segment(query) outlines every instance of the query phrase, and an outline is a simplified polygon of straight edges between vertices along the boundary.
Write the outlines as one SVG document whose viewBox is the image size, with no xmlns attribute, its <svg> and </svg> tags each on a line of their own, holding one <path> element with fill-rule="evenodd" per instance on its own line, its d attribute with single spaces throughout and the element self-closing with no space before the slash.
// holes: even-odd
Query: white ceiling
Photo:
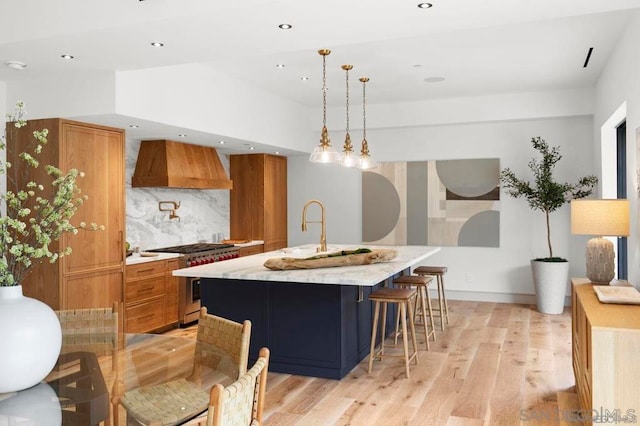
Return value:
<svg viewBox="0 0 640 426">
<path fill-rule="evenodd" d="M 0 80 L 10 82 L 17 79 L 53 78 L 60 73 L 102 70 L 129 70 L 198 62 L 230 74 L 255 86 L 308 106 L 317 107 L 321 102 L 321 58 L 315 51 L 327 47 L 333 51 L 327 58 L 328 85 L 343 91 L 344 74 L 339 65 L 351 63 L 352 91 L 361 76 L 371 77 L 367 87 L 367 102 L 386 103 L 501 93 L 593 87 L 626 23 L 629 9 L 640 9 L 640 0 L 432 0 L 432 9 L 418 9 L 416 0 L 282 0 L 278 1 L 258 0 L 228 1 L 208 0 L 22 0 L 2 3 L 0 17 L 0 62 L 21 61 L 28 67 L 20 72 L 0 65 Z M 343 96 L 329 97 L 329 104 L 344 104 Z M 582 68 L 590 46 L 594 48 L 588 67 Z M 444 77 L 444 81 L 436 83 L 424 82 L 428 77 Z M 166 43 L 162 49 L 150 47 L 152 40 Z M 282 22 L 294 25 L 290 30 L 277 29 Z M 65 52 L 75 56 L 72 61 L 60 59 Z"/>
</svg>

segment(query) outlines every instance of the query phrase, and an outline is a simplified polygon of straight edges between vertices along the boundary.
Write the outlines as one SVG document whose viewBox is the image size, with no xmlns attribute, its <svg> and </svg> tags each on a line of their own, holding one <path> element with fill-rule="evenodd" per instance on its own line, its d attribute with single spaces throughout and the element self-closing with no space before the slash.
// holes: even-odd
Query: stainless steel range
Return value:
<svg viewBox="0 0 640 426">
<path fill-rule="evenodd" d="M 183 245 L 154 249 L 146 251 L 153 252 L 176 253 L 182 254 L 179 265 L 182 268 L 201 265 L 233 259 L 239 257 L 239 251 L 233 244 L 199 243 Z M 179 320 L 181 325 L 187 324 L 198 320 L 199 312 L 201 306 L 200 299 L 200 277 L 180 277 L 179 288 Z"/>
</svg>

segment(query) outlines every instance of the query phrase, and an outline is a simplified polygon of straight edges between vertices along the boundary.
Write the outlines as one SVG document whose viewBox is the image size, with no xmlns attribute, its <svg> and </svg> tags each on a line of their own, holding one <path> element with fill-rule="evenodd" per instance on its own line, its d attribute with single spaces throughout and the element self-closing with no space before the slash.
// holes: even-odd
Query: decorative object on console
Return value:
<svg viewBox="0 0 640 426">
<path fill-rule="evenodd" d="M 591 235 L 598 236 L 589 240 L 586 247 L 586 275 L 592 283 L 609 284 L 615 275 L 615 253 L 613 243 L 603 236 L 629 236 L 629 201 L 625 199 L 592 199 L 588 200 L 571 200 L 571 230 L 572 234 Z"/>
<path fill-rule="evenodd" d="M 362 95 L 363 103 L 363 138 L 362 142 L 361 153 L 359 159 L 358 167 L 364 170 L 374 168 L 376 167 L 376 162 L 371 156 L 368 147 L 368 143 L 366 139 L 366 84 L 370 79 L 367 77 L 362 77 L 358 80 L 363 83 L 363 97 Z"/>
<path fill-rule="evenodd" d="M 323 125 L 321 133 L 320 145 L 315 148 L 309 158 L 309 162 L 324 163 L 329 163 L 339 161 L 340 155 L 331 145 L 326 124 L 326 96 L 327 92 L 326 79 L 326 57 L 332 52 L 328 49 L 322 49 L 317 51 L 323 57 L 323 72 L 322 81 L 323 103 Z"/>
<path fill-rule="evenodd" d="M 351 65 L 342 65 L 341 69 L 345 70 L 346 86 L 346 130 L 345 141 L 342 152 L 340 160 L 341 165 L 345 167 L 352 167 L 356 165 L 356 159 L 353 150 L 353 146 L 351 142 L 351 138 L 349 132 L 349 71 L 354 67 Z"/>
</svg>

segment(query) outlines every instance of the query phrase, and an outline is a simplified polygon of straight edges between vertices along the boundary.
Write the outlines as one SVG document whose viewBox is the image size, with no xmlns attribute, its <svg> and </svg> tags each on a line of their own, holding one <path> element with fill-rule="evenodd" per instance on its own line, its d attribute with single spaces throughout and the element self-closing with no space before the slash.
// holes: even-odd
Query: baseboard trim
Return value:
<svg viewBox="0 0 640 426">
<path fill-rule="evenodd" d="M 474 301 L 500 303 L 511 303 L 532 305 L 536 305 L 536 296 L 532 294 L 502 293 L 486 292 L 460 291 L 446 289 L 446 295 L 448 300 Z M 570 296 L 565 296 L 565 306 L 570 306 Z M 431 291 L 432 298 L 438 297 L 435 291 Z"/>
</svg>

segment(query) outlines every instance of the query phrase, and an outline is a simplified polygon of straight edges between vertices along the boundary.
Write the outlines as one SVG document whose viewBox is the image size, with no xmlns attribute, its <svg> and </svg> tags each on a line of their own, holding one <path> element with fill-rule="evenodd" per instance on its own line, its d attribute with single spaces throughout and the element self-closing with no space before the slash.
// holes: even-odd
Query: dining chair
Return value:
<svg viewBox="0 0 640 426">
<path fill-rule="evenodd" d="M 211 426 L 261 426 L 264 406 L 269 359 L 270 352 L 268 348 L 262 347 L 259 353 L 259 357 L 253 367 L 236 381 L 228 386 L 224 387 L 220 384 L 214 385 L 210 392 L 210 399 L 206 425 Z"/>
<path fill-rule="evenodd" d="M 207 309 L 203 307 L 200 311 L 192 372 L 189 377 L 177 379 L 165 383 L 143 386 L 124 392 L 119 402 L 127 411 L 127 424 L 160 425 L 170 425 L 179 424 L 206 411 L 209 403 L 208 387 L 201 384 L 202 375 L 207 373 L 206 382 L 226 386 L 237 380 L 246 373 L 247 369 L 251 328 L 251 323 L 248 319 L 241 323 L 207 313 Z"/>
<path fill-rule="evenodd" d="M 49 383 L 61 400 L 63 424 L 97 424 L 104 421 L 108 425 L 118 411 L 111 407 L 108 389 L 114 386 L 117 380 L 117 351 L 121 340 L 119 312 L 120 304 L 116 301 L 111 308 L 72 309 L 55 311 L 61 326 L 63 343 L 60 355 Z M 103 357 L 111 357 L 111 372 L 106 381 L 99 363 Z"/>
</svg>

